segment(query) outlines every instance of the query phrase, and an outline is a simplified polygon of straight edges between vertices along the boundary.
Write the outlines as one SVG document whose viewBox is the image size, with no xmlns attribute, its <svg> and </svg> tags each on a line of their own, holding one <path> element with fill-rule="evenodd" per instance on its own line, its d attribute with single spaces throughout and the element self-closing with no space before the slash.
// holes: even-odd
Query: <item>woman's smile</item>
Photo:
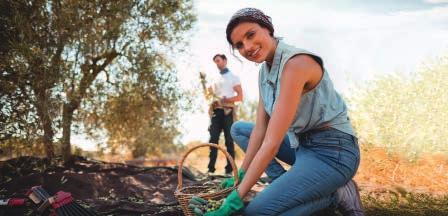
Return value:
<svg viewBox="0 0 448 216">
<path fill-rule="evenodd" d="M 260 55 L 261 48 L 257 48 L 255 51 L 251 52 L 250 51 L 248 56 L 253 59 L 255 60 L 256 59 L 261 56 Z"/>
</svg>

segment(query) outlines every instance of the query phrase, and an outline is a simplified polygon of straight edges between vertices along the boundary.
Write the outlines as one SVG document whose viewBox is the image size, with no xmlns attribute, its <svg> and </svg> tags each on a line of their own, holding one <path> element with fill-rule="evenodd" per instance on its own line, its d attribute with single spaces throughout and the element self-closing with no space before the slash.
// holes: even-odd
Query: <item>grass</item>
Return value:
<svg viewBox="0 0 448 216">
<path fill-rule="evenodd" d="M 388 192 L 379 194 L 377 193 L 369 193 L 362 196 L 363 200 L 363 204 L 367 215 L 400 215 L 404 216 L 421 215 L 432 215 L 430 216 L 448 215 L 448 196 L 438 197 L 433 196 L 429 194 L 415 193 L 408 193 L 402 194 L 398 192 L 394 191 L 388 191 Z"/>
<path fill-rule="evenodd" d="M 413 160 L 417 159 L 421 154 L 439 152 L 448 155 L 448 113 L 445 111 L 448 110 L 448 86 L 445 81 L 448 80 L 448 57 L 431 63 L 422 68 L 416 73 L 409 76 L 405 76 L 394 73 L 380 77 L 364 86 L 359 86 L 352 92 L 356 92 L 348 98 L 350 109 L 350 116 L 357 132 L 362 143 L 366 143 L 384 148 L 391 152 L 397 152 L 405 154 L 408 159 Z"/>
</svg>

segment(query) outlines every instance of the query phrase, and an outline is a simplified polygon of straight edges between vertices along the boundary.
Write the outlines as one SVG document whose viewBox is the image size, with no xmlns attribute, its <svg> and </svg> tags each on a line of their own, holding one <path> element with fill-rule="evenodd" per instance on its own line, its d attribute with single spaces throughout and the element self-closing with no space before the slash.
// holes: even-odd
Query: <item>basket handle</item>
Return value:
<svg viewBox="0 0 448 216">
<path fill-rule="evenodd" d="M 230 162 L 233 170 L 234 180 L 234 187 L 238 185 L 239 181 L 238 175 L 237 172 L 237 168 L 233 159 L 226 150 L 216 144 L 206 143 L 204 143 L 191 148 L 185 153 L 179 162 L 178 169 L 178 188 L 181 189 L 182 187 L 182 176 L 183 164 L 187 156 L 193 151 L 199 148 L 208 146 L 210 147 L 214 147 L 223 152 L 226 157 Z"/>
</svg>

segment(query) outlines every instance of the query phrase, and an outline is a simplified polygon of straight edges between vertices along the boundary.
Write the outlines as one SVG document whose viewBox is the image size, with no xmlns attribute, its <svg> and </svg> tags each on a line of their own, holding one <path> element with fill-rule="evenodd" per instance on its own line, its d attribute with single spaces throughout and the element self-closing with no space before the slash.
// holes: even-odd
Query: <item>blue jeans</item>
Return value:
<svg viewBox="0 0 448 216">
<path fill-rule="evenodd" d="M 265 171 L 268 176 L 275 180 L 254 198 L 244 210 L 245 215 L 287 215 L 296 216 L 309 215 L 317 211 L 336 204 L 335 191 L 340 187 L 347 183 L 355 174 L 359 165 L 360 155 L 357 139 L 351 135 L 342 132 L 335 129 L 329 129 L 327 130 L 311 133 L 306 133 L 299 135 L 299 146 L 296 150 L 289 146 L 289 139 L 285 137 L 280 147 L 275 159 L 271 161 Z M 231 133 L 234 140 L 245 152 L 247 150 L 249 138 L 255 124 L 239 121 L 232 124 Z M 287 172 L 276 160 L 280 160 L 292 166 Z"/>
</svg>

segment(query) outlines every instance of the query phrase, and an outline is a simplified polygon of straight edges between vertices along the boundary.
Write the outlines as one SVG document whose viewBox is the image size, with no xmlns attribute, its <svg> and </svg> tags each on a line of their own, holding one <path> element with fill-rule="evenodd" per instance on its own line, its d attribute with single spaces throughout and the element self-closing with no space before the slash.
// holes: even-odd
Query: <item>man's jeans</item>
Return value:
<svg viewBox="0 0 448 216">
<path fill-rule="evenodd" d="M 232 138 L 230 134 L 230 130 L 233 123 L 233 111 L 226 115 L 223 109 L 215 109 L 212 116 L 211 120 L 211 124 L 209 130 L 210 134 L 210 138 L 209 142 L 212 143 L 218 144 L 221 131 L 224 131 L 225 143 L 226 149 L 230 156 L 235 157 L 234 143 Z M 215 172 L 215 166 L 217 158 L 218 148 L 210 147 L 208 170 L 210 172 Z M 227 160 L 227 164 L 225 168 L 225 173 L 231 173 L 233 169 L 229 160 Z"/>
<path fill-rule="evenodd" d="M 336 204 L 336 200 L 334 195 L 336 190 L 348 182 L 354 175 L 359 165 L 360 157 L 359 149 L 356 138 L 350 135 L 334 129 L 327 130 L 299 135 L 299 147 L 296 149 L 291 148 L 288 138 L 285 137 L 280 147 L 275 159 L 271 161 L 265 171 L 268 176 L 275 180 L 254 198 L 245 209 L 244 215 L 287 215 L 296 216 L 309 215 L 319 210 Z M 238 121 L 233 124 L 231 131 L 232 136 L 236 143 L 245 151 L 247 150 L 249 138 L 254 126 L 253 123 Z M 292 166 L 287 172 L 276 160 L 280 160 Z"/>
</svg>

